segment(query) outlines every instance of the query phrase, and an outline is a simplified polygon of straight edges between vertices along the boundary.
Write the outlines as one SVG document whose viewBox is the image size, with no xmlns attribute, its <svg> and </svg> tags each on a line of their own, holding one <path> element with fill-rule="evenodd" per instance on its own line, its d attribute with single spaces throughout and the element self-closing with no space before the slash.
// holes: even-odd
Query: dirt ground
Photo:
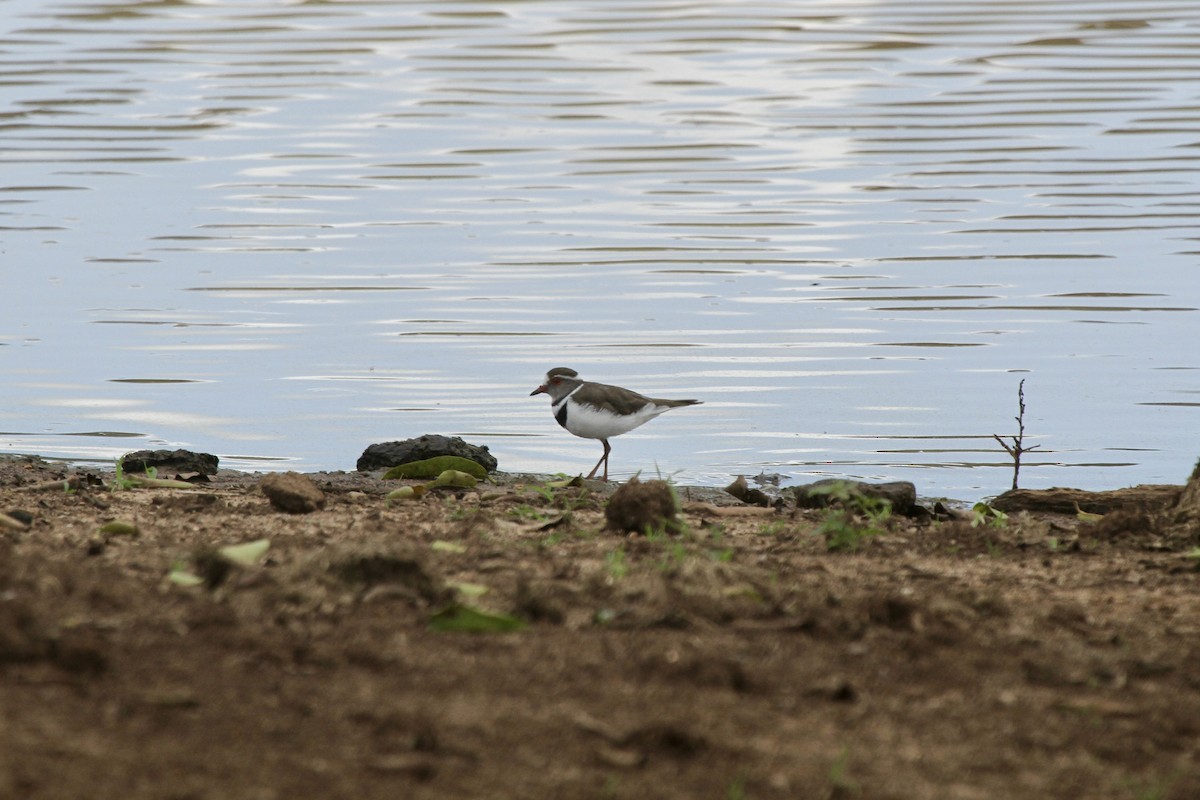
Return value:
<svg viewBox="0 0 1200 800">
<path fill-rule="evenodd" d="M 831 511 L 714 506 L 715 493 L 679 488 L 685 527 L 679 535 L 630 535 L 604 530 L 605 486 L 558 488 L 514 475 L 472 490 L 438 490 L 419 500 L 389 505 L 383 495 L 398 484 L 355 473 L 310 475 L 327 496 L 324 510 L 294 515 L 272 509 L 253 476 L 228 474 L 195 489 L 30 488 L 77 472 L 35 460 L 0 461 L 0 509 L 13 517 L 0 532 L 0 798 L 689 798 L 1123 798 L 1147 800 L 1200 798 L 1200 526 L 1166 528 L 1165 516 L 1133 510 L 1089 522 L 1068 514 L 1015 515 L 991 522 L 896 518 L 852 549 L 830 550 L 819 528 Z M 470 608 L 489 624 L 525 626 L 505 633 L 441 630 L 435 622 Z M 231 562 L 214 548 L 263 539 L 270 548 L 250 566 Z"/>
</svg>

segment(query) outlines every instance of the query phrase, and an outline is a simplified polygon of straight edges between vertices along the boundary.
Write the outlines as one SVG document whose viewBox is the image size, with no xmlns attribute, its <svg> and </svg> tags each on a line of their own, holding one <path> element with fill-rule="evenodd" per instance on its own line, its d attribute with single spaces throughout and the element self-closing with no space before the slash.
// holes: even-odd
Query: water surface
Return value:
<svg viewBox="0 0 1200 800">
<path fill-rule="evenodd" d="M 661 396 L 704 399 L 615 441 L 612 475 L 662 472 L 684 482 L 724 483 L 737 473 L 914 480 L 923 494 L 974 498 L 1008 488 L 1012 463 L 991 435 L 1016 433 L 1017 385 L 1025 379 L 1028 456 L 1021 485 L 1103 487 L 1184 480 L 1197 456 L 1197 172 L 1200 11 L 1185 0 L 1004 2 L 551 2 L 5 2 L 0 41 L 4 104 L 0 109 L 0 451 L 105 461 L 133 448 L 183 446 L 220 454 L 223 465 L 251 469 L 349 469 L 366 444 L 437 431 L 489 445 L 506 470 L 586 471 L 601 448 L 558 430 L 543 399 L 526 396 L 552 365 Z"/>
</svg>

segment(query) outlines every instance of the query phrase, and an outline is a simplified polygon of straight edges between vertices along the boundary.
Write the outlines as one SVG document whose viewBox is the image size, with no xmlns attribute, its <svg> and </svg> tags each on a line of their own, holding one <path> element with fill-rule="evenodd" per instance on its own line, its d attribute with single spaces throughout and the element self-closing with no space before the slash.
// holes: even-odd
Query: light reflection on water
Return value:
<svg viewBox="0 0 1200 800">
<path fill-rule="evenodd" d="M 654 394 L 704 399 L 616 441 L 613 474 L 660 470 L 685 482 L 726 483 L 734 473 L 914 480 L 923 494 L 972 498 L 1006 489 L 1012 470 L 991 435 L 1013 433 L 1017 383 L 1025 378 L 1030 440 L 1040 445 L 1022 471 L 1024 486 L 1181 482 L 1194 462 L 1200 367 L 1194 346 L 1198 135 L 1191 110 L 1200 31 L 1190 1 L 998 2 L 976 7 L 928 2 L 710 3 L 681 8 L 630 2 L 240 4 L 9 3 L 2 37 L 7 106 L 0 108 L 0 245 L 5 263 L 0 291 L 0 451 L 101 460 L 144 446 L 185 446 L 221 454 L 224 465 L 245 468 L 349 468 L 367 443 L 438 431 L 489 444 L 506 470 L 588 470 L 599 446 L 562 434 L 531 390 L 552 365 Z"/>
</svg>

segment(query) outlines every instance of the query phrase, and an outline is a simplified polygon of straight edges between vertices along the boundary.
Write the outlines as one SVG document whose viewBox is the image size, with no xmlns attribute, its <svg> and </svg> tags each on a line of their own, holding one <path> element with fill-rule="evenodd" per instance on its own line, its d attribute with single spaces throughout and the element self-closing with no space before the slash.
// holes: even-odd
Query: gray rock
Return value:
<svg viewBox="0 0 1200 800">
<path fill-rule="evenodd" d="M 152 467 L 159 472 L 170 472 L 180 474 L 190 474 L 215 475 L 218 470 L 219 459 L 216 455 L 182 449 L 172 450 L 143 450 L 127 453 L 122 458 L 122 469 L 127 474 L 141 474 Z"/>
<path fill-rule="evenodd" d="M 487 447 L 469 444 L 459 437 L 448 437 L 443 435 L 430 434 L 411 439 L 373 444 L 368 447 L 358 459 L 356 467 L 357 471 L 370 471 L 390 468 L 403 464 L 444 455 L 464 457 L 481 465 L 489 472 L 495 471 L 498 465 L 497 461 L 490 453 Z"/>
<path fill-rule="evenodd" d="M 830 479 L 826 479 L 792 488 L 798 506 L 802 508 L 822 508 L 831 504 L 832 497 L 828 492 L 829 487 L 838 483 L 847 483 L 851 490 L 870 498 L 887 500 L 891 505 L 892 513 L 906 516 L 912 514 L 916 506 L 916 492 L 914 484 L 904 481 L 881 483 L 871 483 Z"/>
</svg>

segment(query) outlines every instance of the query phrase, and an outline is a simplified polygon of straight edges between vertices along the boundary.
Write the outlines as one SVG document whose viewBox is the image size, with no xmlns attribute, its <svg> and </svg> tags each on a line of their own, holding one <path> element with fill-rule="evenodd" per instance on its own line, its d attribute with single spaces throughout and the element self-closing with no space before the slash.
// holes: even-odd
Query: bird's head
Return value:
<svg viewBox="0 0 1200 800">
<path fill-rule="evenodd" d="M 531 396 L 543 393 L 549 394 L 553 400 L 557 400 L 578 386 L 582 382 L 577 378 L 578 374 L 574 369 L 563 367 L 557 367 L 548 371 L 542 384 L 529 394 Z"/>
</svg>

